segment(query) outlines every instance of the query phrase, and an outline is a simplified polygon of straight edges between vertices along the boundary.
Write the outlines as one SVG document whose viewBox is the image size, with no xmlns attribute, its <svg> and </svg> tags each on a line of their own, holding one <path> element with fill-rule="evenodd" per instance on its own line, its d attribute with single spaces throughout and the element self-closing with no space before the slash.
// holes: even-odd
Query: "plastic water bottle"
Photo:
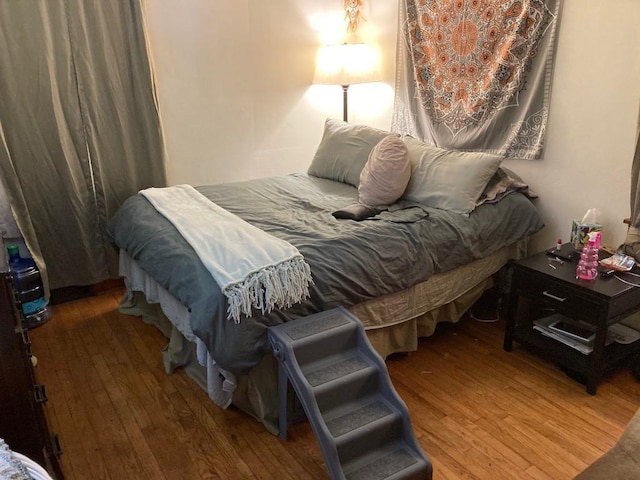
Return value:
<svg viewBox="0 0 640 480">
<path fill-rule="evenodd" d="M 12 276 L 12 281 L 16 296 L 16 300 L 24 316 L 24 326 L 27 328 L 33 328 L 47 321 L 50 317 L 50 309 L 44 295 L 44 290 L 40 273 L 33 259 L 20 256 L 18 245 L 8 245 L 7 250 L 9 257 L 9 266 Z"/>
<path fill-rule="evenodd" d="M 600 238 L 601 232 L 590 232 L 589 237 L 588 244 L 584 246 L 579 260 L 576 272 L 576 278 L 584 280 L 594 280 L 597 276 L 598 270 Z"/>
</svg>

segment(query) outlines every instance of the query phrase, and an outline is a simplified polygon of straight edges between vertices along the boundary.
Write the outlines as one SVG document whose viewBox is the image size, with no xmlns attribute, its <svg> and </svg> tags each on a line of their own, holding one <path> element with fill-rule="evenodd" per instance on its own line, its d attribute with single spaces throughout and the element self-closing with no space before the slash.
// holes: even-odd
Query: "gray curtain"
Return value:
<svg viewBox="0 0 640 480">
<path fill-rule="evenodd" d="M 631 205 L 630 225 L 624 242 L 619 250 L 628 255 L 635 257 L 637 261 L 640 261 L 640 124 L 637 131 L 635 152 L 633 160 L 631 172 L 630 207 Z"/>
<path fill-rule="evenodd" d="M 0 2 L 0 171 L 14 215 L 27 245 L 43 274 L 46 289 L 75 285 L 88 285 L 117 276 L 117 256 L 106 238 L 106 223 L 123 201 L 141 188 L 166 185 L 163 143 L 139 0 L 23 0 Z"/>
</svg>

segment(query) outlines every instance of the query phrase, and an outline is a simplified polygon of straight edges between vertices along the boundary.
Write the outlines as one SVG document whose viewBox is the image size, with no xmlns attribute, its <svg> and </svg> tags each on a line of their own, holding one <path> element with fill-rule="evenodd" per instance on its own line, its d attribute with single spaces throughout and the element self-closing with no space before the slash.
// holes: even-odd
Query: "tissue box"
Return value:
<svg viewBox="0 0 640 480">
<path fill-rule="evenodd" d="M 583 246 L 587 244 L 589 239 L 588 234 L 595 231 L 602 231 L 602 225 L 598 224 L 583 224 L 576 220 L 573 220 L 572 224 L 571 235 L 571 242 L 575 250 L 580 251 L 582 250 Z"/>
</svg>

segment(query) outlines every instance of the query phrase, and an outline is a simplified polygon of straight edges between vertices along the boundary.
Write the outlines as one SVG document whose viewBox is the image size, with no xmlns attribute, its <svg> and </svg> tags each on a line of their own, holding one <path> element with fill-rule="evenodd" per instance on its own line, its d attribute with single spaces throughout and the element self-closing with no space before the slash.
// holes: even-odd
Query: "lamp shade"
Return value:
<svg viewBox="0 0 640 480">
<path fill-rule="evenodd" d="M 314 84 L 339 85 L 345 86 L 360 83 L 365 83 L 379 81 L 380 77 L 377 52 L 374 48 L 366 44 L 350 44 L 346 43 L 338 45 L 328 45 L 320 48 L 317 55 Z"/>
</svg>

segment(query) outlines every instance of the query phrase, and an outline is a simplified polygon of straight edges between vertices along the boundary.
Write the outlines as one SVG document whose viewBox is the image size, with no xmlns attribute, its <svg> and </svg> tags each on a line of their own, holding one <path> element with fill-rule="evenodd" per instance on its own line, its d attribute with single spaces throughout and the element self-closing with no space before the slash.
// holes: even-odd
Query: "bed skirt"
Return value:
<svg viewBox="0 0 640 480">
<path fill-rule="evenodd" d="M 278 434 L 277 375 L 277 362 L 273 356 L 267 355 L 249 373 L 238 378 L 218 368 L 207 354 L 203 344 L 190 331 L 187 309 L 138 267 L 136 262 L 121 251 L 120 274 L 124 277 L 127 291 L 120 305 L 120 311 L 125 314 L 137 316 L 160 329 L 169 341 L 163 352 L 164 369 L 168 374 L 180 367 L 206 391 L 214 402 L 224 407 L 230 403 L 256 418 L 272 433 Z M 426 281 L 407 289 L 352 306 L 349 310 L 360 319 L 374 348 L 384 359 L 392 354 L 415 351 L 418 347 L 418 338 L 432 336 L 439 322 L 458 322 L 463 315 L 493 283 L 492 276 L 511 259 L 526 257 L 527 238 L 501 249 L 489 256 L 447 272 L 434 275 Z"/>
</svg>

